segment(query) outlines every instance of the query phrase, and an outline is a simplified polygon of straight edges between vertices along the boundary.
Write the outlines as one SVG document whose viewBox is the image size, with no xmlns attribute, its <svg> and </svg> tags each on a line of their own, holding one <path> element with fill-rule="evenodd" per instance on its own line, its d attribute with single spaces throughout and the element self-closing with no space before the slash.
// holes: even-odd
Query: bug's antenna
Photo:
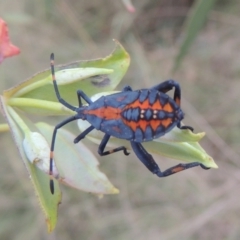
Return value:
<svg viewBox="0 0 240 240">
<path fill-rule="evenodd" d="M 56 94 L 58 99 L 61 98 L 60 95 L 56 81 L 55 76 L 54 61 L 54 53 L 51 53 L 50 58 L 50 62 L 51 70 L 52 80 Z"/>
<path fill-rule="evenodd" d="M 50 151 L 49 173 L 50 179 L 50 189 L 52 194 L 54 194 L 54 184 L 53 167 L 54 151 L 54 147 L 56 138 L 57 130 L 66 124 L 79 118 L 78 115 L 75 115 L 71 117 L 67 119 L 66 119 L 60 123 L 55 126 L 53 133 Z M 54 87 L 55 93 L 58 100 L 61 104 L 70 109 L 75 112 L 78 108 L 70 104 L 63 99 L 61 97 L 59 92 L 57 83 L 55 78 L 54 59 L 54 55 L 53 52 L 50 56 L 50 60 L 51 70 L 52 80 Z"/>
<path fill-rule="evenodd" d="M 49 168 L 50 184 L 50 190 L 53 195 L 54 193 L 54 189 L 53 172 L 53 158 L 54 154 L 53 147 L 53 143 L 51 145 L 50 158 Z M 50 60 L 51 70 L 52 79 L 56 93 L 58 93 L 58 90 L 55 78 L 54 61 L 54 55 L 53 52 L 50 56 Z M 53 137 L 52 142 L 56 141 L 55 140 L 55 137 L 54 139 Z"/>
</svg>

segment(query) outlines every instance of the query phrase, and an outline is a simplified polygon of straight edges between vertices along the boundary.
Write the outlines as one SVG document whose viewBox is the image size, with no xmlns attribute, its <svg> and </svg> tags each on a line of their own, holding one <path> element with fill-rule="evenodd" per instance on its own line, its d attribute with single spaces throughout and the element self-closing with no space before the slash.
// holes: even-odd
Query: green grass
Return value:
<svg viewBox="0 0 240 240">
<path fill-rule="evenodd" d="M 207 151 L 215 160 L 220 169 L 205 171 L 199 168 L 186 171 L 164 179 L 159 179 L 146 170 L 133 154 L 125 158 L 121 153 L 106 157 L 99 157 L 100 168 L 120 191 L 120 195 L 106 196 L 102 199 L 90 194 L 62 186 L 63 198 L 59 208 L 58 224 L 54 232 L 48 235 L 43 215 L 36 198 L 27 173 L 9 133 L 0 134 L 1 167 L 0 172 L 0 239 L 88 239 L 92 240 L 153 239 L 236 239 L 240 239 L 239 200 L 240 163 L 239 152 L 240 136 L 239 132 L 240 112 L 239 108 L 240 70 L 240 61 L 238 49 L 240 44 L 240 20 L 236 12 L 240 5 L 233 1 L 221 1 L 208 16 L 205 24 L 195 40 L 177 71 L 173 75 L 171 71 L 176 57 L 179 51 L 181 43 L 182 24 L 188 11 L 188 6 L 165 1 L 157 1 L 153 5 L 152 1 L 142 0 L 133 2 L 137 12 L 133 15 L 129 14 L 120 1 L 51 1 L 49 6 L 43 1 L 34 1 L 26 0 L 15 2 L 10 0 L 1 2 L 0 15 L 8 23 L 11 41 L 22 50 L 19 56 L 7 59 L 0 65 L 0 87 L 2 91 L 26 79 L 49 66 L 49 56 L 52 51 L 56 54 L 57 64 L 71 62 L 77 60 L 96 58 L 108 55 L 115 48 L 111 38 L 117 38 L 131 55 L 131 64 L 128 72 L 118 89 L 130 84 L 133 88 L 148 87 L 170 78 L 180 81 L 183 96 L 182 107 L 186 114 L 184 122 L 199 131 L 206 131 L 207 135 L 201 143 Z M 156 160 L 163 169 L 177 162 L 155 156 Z M 97 145 L 88 144 L 97 157 Z M 35 121 L 42 121 L 41 117 L 34 116 Z M 59 120 L 51 119 L 55 124 Z M 5 121 L 0 116 L 0 123 Z"/>
</svg>

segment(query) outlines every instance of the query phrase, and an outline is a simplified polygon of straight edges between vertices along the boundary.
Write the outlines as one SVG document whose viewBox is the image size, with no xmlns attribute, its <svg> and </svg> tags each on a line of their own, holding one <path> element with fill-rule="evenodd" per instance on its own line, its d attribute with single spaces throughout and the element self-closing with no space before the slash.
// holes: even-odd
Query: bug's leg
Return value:
<svg viewBox="0 0 240 240">
<path fill-rule="evenodd" d="M 79 105 L 79 107 L 82 107 L 82 103 L 81 98 L 82 98 L 89 104 L 93 103 L 92 102 L 92 101 L 83 91 L 79 90 L 78 89 L 77 93 Z"/>
<path fill-rule="evenodd" d="M 132 148 L 136 155 L 139 159 L 152 173 L 157 174 L 155 173 L 160 172 L 160 170 L 157 164 L 154 160 L 152 156 L 143 148 L 142 144 L 136 142 L 130 141 Z"/>
<path fill-rule="evenodd" d="M 112 149 L 108 151 L 104 151 L 105 148 L 108 141 L 109 141 L 110 135 L 106 134 L 105 134 L 99 146 L 98 151 L 99 155 L 102 156 L 108 155 L 114 153 L 114 152 L 123 151 L 125 155 L 129 155 L 131 153 L 128 153 L 126 147 L 123 146 Z"/>
<path fill-rule="evenodd" d="M 206 170 L 210 168 L 205 167 L 204 165 L 197 162 L 190 163 L 184 164 L 179 164 L 168 169 L 162 172 L 157 164 L 154 160 L 152 156 L 144 149 L 141 143 L 132 142 L 131 140 L 131 145 L 133 150 L 142 163 L 154 174 L 155 174 L 159 177 L 166 177 L 175 173 L 194 167 L 200 166 L 204 169 Z"/>
<path fill-rule="evenodd" d="M 158 91 L 166 93 L 167 92 L 173 89 L 173 87 L 175 88 L 174 95 L 174 100 L 180 107 L 181 95 L 181 89 L 179 83 L 171 79 L 169 80 L 167 80 L 151 88 L 152 89 L 158 90 Z"/>
<path fill-rule="evenodd" d="M 126 86 L 122 89 L 123 92 L 128 91 L 132 91 L 132 88 L 128 85 Z"/>
<path fill-rule="evenodd" d="M 54 190 L 53 173 L 53 166 L 54 150 L 55 143 L 57 131 L 59 129 L 63 126 L 74 120 L 78 119 L 77 116 L 77 115 L 71 117 L 66 119 L 60 123 L 55 126 L 53 133 L 51 145 L 50 152 L 50 163 L 49 168 L 50 184 L 50 189 L 52 194 L 54 194 Z"/>
<path fill-rule="evenodd" d="M 77 108 L 73 106 L 67 102 L 63 99 L 61 98 L 57 83 L 55 77 L 54 60 L 54 56 L 53 52 L 50 56 L 50 62 L 51 70 L 52 80 L 54 87 L 55 91 L 58 101 L 66 107 L 74 111 L 76 111 Z"/>
<path fill-rule="evenodd" d="M 188 129 L 192 131 L 193 133 L 194 129 L 194 128 L 190 126 L 184 125 L 185 126 L 181 126 L 180 122 L 177 126 L 178 128 L 183 129 Z"/>
<path fill-rule="evenodd" d="M 95 127 L 91 126 L 89 127 L 80 134 L 74 139 L 74 142 L 75 144 L 82 140 L 87 134 L 91 132 L 94 128 Z"/>
</svg>

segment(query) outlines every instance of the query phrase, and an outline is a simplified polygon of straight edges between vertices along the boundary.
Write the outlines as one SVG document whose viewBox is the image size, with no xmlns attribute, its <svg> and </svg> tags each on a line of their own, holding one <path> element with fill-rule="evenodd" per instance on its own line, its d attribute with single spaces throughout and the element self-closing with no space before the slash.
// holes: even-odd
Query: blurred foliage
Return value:
<svg viewBox="0 0 240 240">
<path fill-rule="evenodd" d="M 175 62 L 173 67 L 173 71 L 176 71 L 187 52 L 190 47 L 197 36 L 197 35 L 203 26 L 204 23 L 206 22 L 209 11 L 212 9 L 216 0 L 210 0 L 206 1 L 202 0 L 197 0 L 191 10 L 192 14 L 189 15 L 188 19 L 186 19 L 185 30 L 183 33 L 184 37 L 184 39 L 181 45 L 177 56 L 176 57 Z"/>
<path fill-rule="evenodd" d="M 201 142 L 219 166 L 219 170 L 203 171 L 199 169 L 193 169 L 165 179 L 158 179 L 145 170 L 132 153 L 127 159 L 116 153 L 113 160 L 110 156 L 101 158 L 101 168 L 121 191 L 118 196 L 109 196 L 99 200 L 95 196 L 65 188 L 63 189 L 64 197 L 60 206 L 59 222 L 54 233 L 50 235 L 46 234 L 45 224 L 34 195 L 23 165 L 8 133 L 0 134 L 1 170 L 1 181 L 0 210 L 1 220 L 0 235 L 2 239 L 79 239 L 120 239 L 179 239 L 179 235 L 184 239 L 239 239 L 239 203 L 238 199 L 239 171 L 239 147 L 240 139 L 238 131 L 239 127 L 239 70 L 240 60 L 238 50 L 240 42 L 239 32 L 240 20 L 238 14 L 240 5 L 239 1 L 217 1 L 214 7 L 209 13 L 202 28 L 177 71 L 173 75 L 171 71 L 180 49 L 185 20 L 191 15 L 194 0 L 131 1 L 136 9 L 134 14 L 127 12 L 122 2 L 106 0 L 92 1 L 83 0 L 55 1 L 42 1 L 38 0 L 32 1 L 28 0 L 18 1 L 1 1 L 0 15 L 8 24 L 12 41 L 21 48 L 21 56 L 5 60 L 0 67 L 0 89 L 6 89 L 20 82 L 41 69 L 48 68 L 49 54 L 54 51 L 58 57 L 58 62 L 66 63 L 76 59 L 88 59 L 105 56 L 113 45 L 111 39 L 116 38 L 125 46 L 132 59 L 130 68 L 119 89 L 124 85 L 130 85 L 134 88 L 148 87 L 169 78 L 174 78 L 181 83 L 183 95 L 182 107 L 185 113 L 185 124 L 192 125 L 195 129 L 207 132 L 207 138 Z M 168 160 L 155 158 L 163 170 L 173 163 Z M 87 142 L 95 154 L 96 146 Z M 54 118 L 47 119 L 54 124 L 59 121 Z M 78 131 L 73 125 L 73 131 Z M 4 121 L 0 115 L 0 122 Z"/>
</svg>

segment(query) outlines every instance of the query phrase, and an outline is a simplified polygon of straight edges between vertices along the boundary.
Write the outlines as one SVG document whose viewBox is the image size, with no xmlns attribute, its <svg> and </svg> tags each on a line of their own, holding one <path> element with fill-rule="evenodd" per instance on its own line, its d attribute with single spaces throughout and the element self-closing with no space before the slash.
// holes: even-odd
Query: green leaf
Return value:
<svg viewBox="0 0 240 240">
<path fill-rule="evenodd" d="M 206 21 L 207 20 L 207 16 L 209 12 L 213 7 L 216 1 L 217 0 L 199 0 L 197 1 L 196 1 L 192 8 L 192 12 L 186 20 L 184 34 L 184 38 L 179 50 L 177 57 L 175 59 L 174 66 L 172 71 L 175 72 L 178 68 L 181 62 L 187 53 L 188 50 L 192 44 L 196 37 L 199 32 Z"/>
<path fill-rule="evenodd" d="M 45 215 L 49 231 L 53 230 L 57 221 L 57 213 L 58 205 L 61 200 L 61 193 L 59 188 L 58 181 L 54 180 L 55 186 L 55 193 L 52 195 L 49 188 L 49 182 L 48 169 L 49 163 L 48 152 L 50 156 L 49 144 L 45 140 L 35 125 L 22 114 L 27 113 L 50 115 L 68 115 L 73 113 L 61 104 L 57 100 L 52 81 L 50 70 L 47 69 L 14 87 L 5 91 L 0 100 L 2 107 L 2 111 L 7 121 L 15 142 L 25 165 L 31 178 L 35 191 Z M 116 41 L 116 47 L 112 54 L 105 58 L 88 61 L 80 61 L 66 65 L 56 66 L 56 72 L 55 76 L 59 79 L 59 86 L 61 97 L 73 105 L 78 105 L 77 90 L 82 89 L 88 96 L 99 92 L 113 90 L 119 83 L 127 71 L 130 61 L 130 57 L 123 47 Z M 90 192 L 101 194 L 115 194 L 119 192 L 109 181 L 105 175 L 98 168 L 98 163 L 95 157 L 83 144 L 79 144 L 75 147 L 73 143 L 73 136 L 66 131 L 60 129 L 57 141 L 61 148 L 56 153 L 56 159 L 59 159 L 58 163 L 60 174 L 59 181 L 70 186 Z M 43 124 L 39 124 L 38 127 L 45 134 L 49 141 L 51 140 L 53 128 Z M 1 132 L 7 127 L 5 125 L 0 127 Z"/>
<path fill-rule="evenodd" d="M 41 207 L 45 215 L 47 224 L 48 232 L 52 232 L 54 229 L 57 223 L 58 211 L 58 206 L 61 202 L 62 196 L 59 186 L 58 181 L 54 180 L 54 194 L 51 194 L 49 186 L 49 176 L 36 167 L 32 164 L 28 164 L 31 174 L 31 179 L 33 183 L 35 190 L 35 192 L 38 198 Z"/>
<path fill-rule="evenodd" d="M 179 160 L 185 162 L 189 163 L 192 162 L 197 162 L 201 163 L 207 167 L 212 168 L 218 168 L 216 164 L 212 158 L 202 149 L 198 143 L 186 142 L 162 142 L 154 141 L 152 142 L 147 142 L 143 144 L 146 149 L 151 153 L 153 153 L 164 156 L 170 158 Z"/>
<path fill-rule="evenodd" d="M 99 164 L 97 159 L 83 142 L 79 142 L 78 144 L 74 144 L 73 141 L 76 136 L 67 131 L 63 129 L 59 129 L 57 133 L 55 151 L 55 161 L 59 174 L 58 180 L 62 183 L 75 188 L 81 190 L 102 195 L 103 194 L 114 194 L 119 193 L 119 190 L 114 187 L 109 181 L 107 177 L 97 168 Z M 50 144 L 54 127 L 49 125 L 45 123 L 37 123 L 36 125 L 41 133 L 42 133 Z"/>
<path fill-rule="evenodd" d="M 31 182 L 33 183 L 34 189 L 39 201 L 41 207 L 45 215 L 48 229 L 49 233 L 55 228 L 57 220 L 57 214 L 58 206 L 61 201 L 61 193 L 57 181 L 55 181 L 55 190 L 56 190 L 54 195 L 51 194 L 49 186 L 49 176 L 38 169 L 35 164 L 30 163 L 26 156 L 25 151 L 23 147 L 23 143 L 25 135 L 23 131 L 24 127 L 24 122 L 21 126 L 21 121 L 20 117 L 16 115 L 14 119 L 13 115 L 8 112 L 12 109 L 6 105 L 7 100 L 2 97 L 1 96 L 0 100 L 2 111 L 7 121 L 11 131 L 12 135 L 21 157 L 25 165 L 30 176 Z M 26 126 L 24 131 L 27 131 Z"/>
<path fill-rule="evenodd" d="M 212 168 L 218 168 L 214 161 L 197 142 L 206 134 L 202 133 L 196 133 L 198 134 L 193 133 L 189 130 L 181 130 L 175 127 L 170 132 L 159 138 L 149 142 L 144 142 L 143 145 L 149 153 L 153 153 L 170 158 L 180 160 L 184 162 L 198 162 L 203 164 L 207 167 Z M 111 148 L 122 146 L 124 146 L 131 150 L 131 146 L 129 141 L 124 140 L 111 137 L 109 142 L 107 146 Z M 92 130 L 86 137 L 93 142 L 99 145 L 103 136 L 104 136 L 102 132 L 96 130 Z M 81 132 L 85 130 L 86 128 L 90 126 L 88 122 L 82 120 L 78 120 L 78 125 Z"/>
<path fill-rule="evenodd" d="M 206 134 L 202 132 L 200 133 L 193 133 L 191 130 L 187 129 L 180 129 L 176 127 L 174 129 L 163 136 L 160 138 L 155 140 L 160 142 L 164 141 L 171 142 L 199 142 L 205 135 Z"/>
<path fill-rule="evenodd" d="M 126 72 L 130 63 L 130 57 L 121 44 L 116 41 L 116 47 L 112 54 L 111 54 L 105 58 L 87 61 L 80 61 L 66 65 L 56 66 L 56 76 L 67 76 L 68 80 L 67 85 L 60 85 L 59 90 L 62 98 L 73 105 L 78 105 L 78 101 L 76 92 L 79 89 L 83 90 L 89 96 L 102 91 L 109 91 L 114 89 L 122 79 Z M 50 70 L 48 69 L 36 75 L 17 86 L 4 92 L 4 97 L 9 100 L 9 104 L 12 106 L 16 106 L 25 112 L 28 112 L 36 114 L 53 115 L 57 113 L 48 109 L 40 108 L 34 102 L 31 102 L 31 99 L 52 102 L 58 102 L 51 80 Z M 90 68 L 90 75 L 84 77 L 86 78 L 76 77 L 76 75 L 82 75 L 78 73 L 80 68 L 87 70 L 86 68 Z M 19 98 L 28 99 L 28 105 L 19 103 Z M 63 116 L 67 111 L 62 111 Z M 12 100 L 16 98 L 18 99 L 16 101 Z M 71 77 L 73 77 L 73 81 L 71 81 Z M 45 104 L 46 108 L 49 104 Z M 92 70 L 96 71 L 98 72 L 92 72 Z"/>
</svg>

